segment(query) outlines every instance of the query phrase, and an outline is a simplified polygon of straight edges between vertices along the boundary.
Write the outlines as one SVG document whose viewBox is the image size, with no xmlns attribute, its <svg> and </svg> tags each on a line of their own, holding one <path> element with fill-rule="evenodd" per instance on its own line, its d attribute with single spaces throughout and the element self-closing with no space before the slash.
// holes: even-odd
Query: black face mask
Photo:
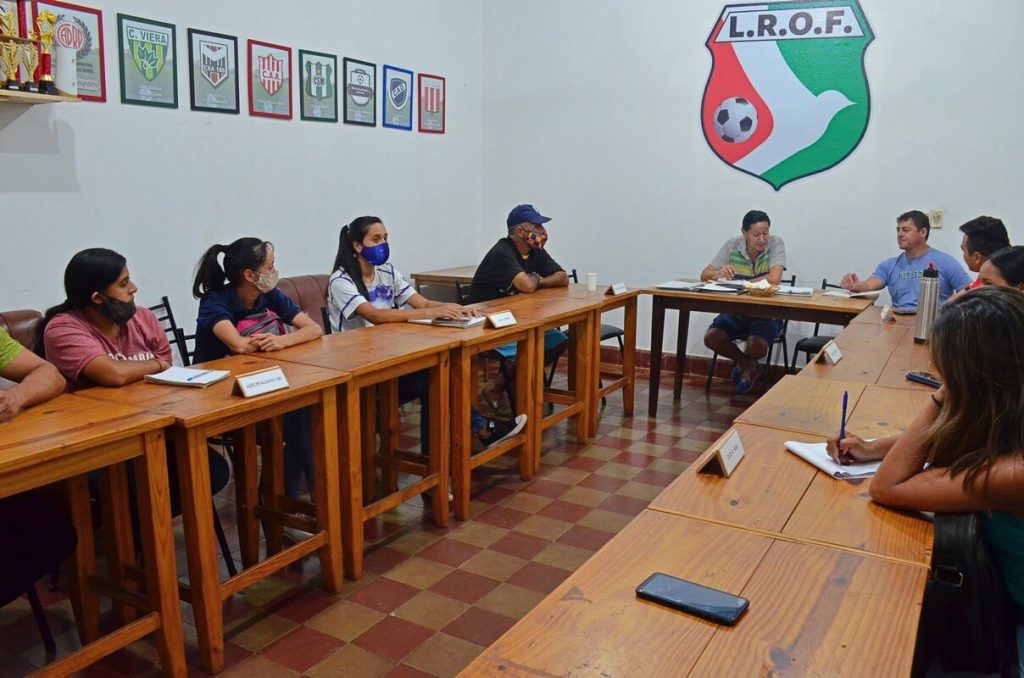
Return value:
<svg viewBox="0 0 1024 678">
<path fill-rule="evenodd" d="M 124 325 L 133 317 L 136 311 L 136 306 L 133 300 L 127 302 L 109 298 L 97 306 L 98 312 L 117 324 Z"/>
</svg>

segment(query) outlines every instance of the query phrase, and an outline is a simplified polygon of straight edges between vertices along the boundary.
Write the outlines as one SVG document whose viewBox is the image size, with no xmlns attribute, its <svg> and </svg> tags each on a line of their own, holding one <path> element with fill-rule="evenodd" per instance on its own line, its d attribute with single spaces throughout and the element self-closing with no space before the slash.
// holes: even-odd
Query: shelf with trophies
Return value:
<svg viewBox="0 0 1024 678">
<path fill-rule="evenodd" d="M 36 104 L 79 101 L 78 96 L 62 93 L 58 90 L 53 71 L 53 28 L 57 18 L 52 12 L 44 11 L 38 15 L 36 23 L 39 33 L 32 31 L 23 37 L 19 33 L 13 12 L 0 13 L 0 71 L 3 77 L 0 83 L 0 103 Z"/>
</svg>

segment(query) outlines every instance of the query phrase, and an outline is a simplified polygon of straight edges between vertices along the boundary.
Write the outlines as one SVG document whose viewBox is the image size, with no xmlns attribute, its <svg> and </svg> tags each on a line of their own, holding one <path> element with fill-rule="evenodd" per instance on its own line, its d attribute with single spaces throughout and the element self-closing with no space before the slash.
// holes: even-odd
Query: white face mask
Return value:
<svg viewBox="0 0 1024 678">
<path fill-rule="evenodd" d="M 260 274 L 259 278 L 254 284 L 257 289 L 262 293 L 268 293 L 278 286 L 279 280 L 279 276 L 276 272 L 271 274 Z"/>
</svg>

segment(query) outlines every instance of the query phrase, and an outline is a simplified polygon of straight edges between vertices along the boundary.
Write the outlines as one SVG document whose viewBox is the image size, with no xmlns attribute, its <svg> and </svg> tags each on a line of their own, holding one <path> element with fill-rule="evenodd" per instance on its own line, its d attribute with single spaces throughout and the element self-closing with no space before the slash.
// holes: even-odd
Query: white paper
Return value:
<svg viewBox="0 0 1024 678">
<path fill-rule="evenodd" d="M 431 319 L 411 319 L 407 322 L 418 324 L 441 326 L 449 327 L 466 328 L 477 326 L 485 322 L 486 318 L 482 315 L 477 317 L 470 317 L 460 320 L 453 320 L 437 318 Z"/>
<path fill-rule="evenodd" d="M 873 477 L 881 463 L 881 461 L 843 465 L 837 463 L 828 455 L 825 443 L 805 443 L 787 440 L 784 444 L 786 449 L 828 474 L 837 479 L 855 479 Z"/>
<path fill-rule="evenodd" d="M 779 294 L 783 294 L 805 296 L 812 296 L 815 288 L 780 285 L 776 292 Z"/>
<path fill-rule="evenodd" d="M 147 375 L 143 378 L 148 382 L 173 385 L 192 386 L 204 387 L 217 382 L 229 376 L 230 372 L 225 370 L 208 370 L 173 366 L 162 372 L 151 375 Z"/>
<path fill-rule="evenodd" d="M 845 298 L 874 297 L 879 296 L 879 292 L 875 291 L 859 292 L 855 293 L 847 290 L 831 290 L 824 293 L 825 296 L 831 296 Z"/>
<path fill-rule="evenodd" d="M 726 285 L 715 283 L 706 283 L 696 288 L 700 291 L 715 292 L 736 293 L 743 290 L 742 288 L 732 285 Z"/>
<path fill-rule="evenodd" d="M 672 280 L 656 285 L 657 289 L 679 290 L 688 291 L 701 287 L 703 283 L 677 280 Z"/>
</svg>

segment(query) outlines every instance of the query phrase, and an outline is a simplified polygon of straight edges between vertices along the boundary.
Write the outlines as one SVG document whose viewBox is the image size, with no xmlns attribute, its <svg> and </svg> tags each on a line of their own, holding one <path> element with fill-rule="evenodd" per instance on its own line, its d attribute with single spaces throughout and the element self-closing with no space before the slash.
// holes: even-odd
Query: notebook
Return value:
<svg viewBox="0 0 1024 678">
<path fill-rule="evenodd" d="M 145 375 L 144 380 L 153 383 L 204 388 L 229 376 L 230 372 L 226 370 L 207 370 L 172 366 L 166 370 L 157 374 Z"/>
<path fill-rule="evenodd" d="M 780 285 L 776 291 L 777 294 L 801 296 L 812 296 L 815 288 L 790 286 L 786 285 Z"/>
<path fill-rule="evenodd" d="M 845 298 L 852 298 L 869 297 L 873 298 L 879 296 L 879 291 L 875 291 L 859 292 L 857 293 L 846 290 L 831 290 L 824 293 L 825 296 L 831 296 Z"/>
<path fill-rule="evenodd" d="M 793 453 L 819 469 L 837 479 L 856 479 L 873 477 L 881 463 L 880 461 L 842 465 L 835 462 L 827 453 L 825 443 L 806 443 L 791 441 L 786 441 L 784 444 L 787 450 Z"/>
<path fill-rule="evenodd" d="M 462 328 L 470 328 L 481 324 L 486 321 L 486 317 L 482 316 L 476 317 L 468 317 L 457 320 L 444 319 L 440 318 L 428 319 L 412 319 L 407 322 L 418 324 Z"/>
<path fill-rule="evenodd" d="M 694 290 L 702 285 L 704 283 L 690 281 L 672 280 L 656 285 L 656 288 L 660 289 L 686 291 Z"/>
</svg>

